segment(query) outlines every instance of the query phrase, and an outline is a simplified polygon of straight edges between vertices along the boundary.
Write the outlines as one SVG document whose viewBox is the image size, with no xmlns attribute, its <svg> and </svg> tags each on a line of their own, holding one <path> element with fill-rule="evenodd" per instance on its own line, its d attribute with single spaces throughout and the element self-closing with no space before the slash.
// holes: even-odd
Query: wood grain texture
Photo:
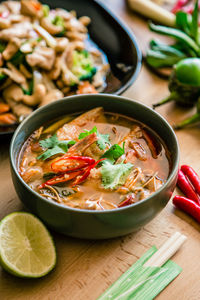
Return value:
<svg viewBox="0 0 200 300">
<path fill-rule="evenodd" d="M 15 278 L 5 272 L 0 267 L 0 300 L 27 300 L 47 300 L 94 300 L 141 256 L 144 252 L 154 244 L 158 247 L 172 234 L 177 230 L 186 235 L 188 239 L 179 252 L 172 259 L 183 268 L 183 272 L 156 298 L 160 300 L 178 299 L 185 300 L 200 300 L 200 286 L 199 282 L 200 274 L 200 236 L 199 232 L 200 226 L 194 221 L 183 213 L 174 209 L 170 201 L 166 208 L 150 223 L 136 233 L 120 238 L 104 241 L 85 241 L 66 237 L 52 232 L 56 244 L 58 255 L 58 262 L 54 271 L 45 278 L 37 280 L 27 280 Z M 0 219 L 9 213 L 24 209 L 15 192 L 10 175 L 8 154 L 9 140 L 0 140 Z M 168 94 L 167 82 L 152 74 L 151 74 L 144 65 L 136 83 L 123 95 L 150 105 Z M 140 17 L 127 10 L 123 0 L 102 0 L 115 12 L 128 23 L 135 34 L 143 52 L 147 47 L 148 41 L 156 34 L 149 33 L 147 23 Z M 176 133 L 180 144 L 181 154 L 181 163 L 191 164 L 196 170 L 200 170 L 200 127 L 183 130 Z M 157 110 L 172 124 L 180 120 L 193 111 L 188 112 L 176 107 L 171 103 Z"/>
</svg>

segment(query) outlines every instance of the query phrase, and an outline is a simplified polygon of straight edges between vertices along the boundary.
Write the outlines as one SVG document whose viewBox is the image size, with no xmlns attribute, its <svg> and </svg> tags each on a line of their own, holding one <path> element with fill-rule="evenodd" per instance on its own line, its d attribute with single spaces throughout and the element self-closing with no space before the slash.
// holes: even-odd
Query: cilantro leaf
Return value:
<svg viewBox="0 0 200 300">
<path fill-rule="evenodd" d="M 41 140 L 39 143 L 41 147 L 46 148 L 52 148 L 58 143 L 58 139 L 56 134 L 52 135 L 51 137 L 44 140 Z"/>
<path fill-rule="evenodd" d="M 104 188 L 107 189 L 115 189 L 119 186 L 123 185 L 125 182 L 127 178 L 130 173 L 133 166 L 131 163 L 125 163 L 127 164 L 122 163 L 114 165 L 106 161 L 102 166 L 101 168 L 102 182 Z"/>
<path fill-rule="evenodd" d="M 95 125 L 90 131 L 85 129 L 84 132 L 80 133 L 78 138 L 81 139 L 82 139 L 89 135 L 93 133 L 97 133 L 97 128 Z"/>
<path fill-rule="evenodd" d="M 37 157 L 37 159 L 40 159 L 45 160 L 57 154 L 64 154 L 67 152 L 70 145 L 74 145 L 76 142 L 72 140 L 64 141 L 63 139 L 62 141 L 58 140 L 57 135 L 55 134 L 49 138 L 40 141 L 39 143 L 41 147 L 46 149 L 42 154 Z"/>
<path fill-rule="evenodd" d="M 112 164 L 114 164 L 116 160 L 120 157 L 125 153 L 124 150 L 124 142 L 123 144 L 123 148 L 121 148 L 118 144 L 114 144 L 114 145 L 110 147 L 110 149 L 105 152 L 102 157 L 103 158 L 107 158 L 107 161 Z"/>
<path fill-rule="evenodd" d="M 97 132 L 97 135 L 98 139 L 97 143 L 100 149 L 103 150 L 105 149 L 107 144 L 110 145 L 109 138 L 109 134 L 101 134 Z"/>
<path fill-rule="evenodd" d="M 107 134 L 100 134 L 98 131 L 96 126 L 94 126 L 90 131 L 86 130 L 83 131 L 85 132 L 80 133 L 79 138 L 80 139 L 82 139 L 89 135 L 93 133 L 97 133 L 96 134 L 98 138 L 98 139 L 97 143 L 100 149 L 103 150 L 105 149 L 107 144 L 110 145 L 109 139 L 109 135 Z"/>
</svg>

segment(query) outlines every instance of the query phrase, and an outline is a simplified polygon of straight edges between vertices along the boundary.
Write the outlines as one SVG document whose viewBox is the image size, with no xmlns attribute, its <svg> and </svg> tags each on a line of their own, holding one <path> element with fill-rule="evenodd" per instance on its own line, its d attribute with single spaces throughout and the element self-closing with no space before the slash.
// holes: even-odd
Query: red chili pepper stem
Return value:
<svg viewBox="0 0 200 300">
<path fill-rule="evenodd" d="M 195 172 L 193 168 L 187 165 L 182 165 L 181 168 L 181 170 L 189 180 L 192 184 L 196 192 L 200 195 L 200 178 L 196 172 Z"/>
<path fill-rule="evenodd" d="M 179 170 L 178 175 L 178 179 L 177 184 L 181 191 L 190 199 L 194 201 L 199 205 L 200 205 L 200 200 L 198 196 L 195 192 L 193 188 L 187 179 L 185 175 L 182 171 L 183 170 Z"/>
<path fill-rule="evenodd" d="M 200 223 L 200 206 L 190 199 L 180 196 L 175 196 L 172 201 L 174 205 L 178 208 L 182 210 L 190 215 Z"/>
</svg>

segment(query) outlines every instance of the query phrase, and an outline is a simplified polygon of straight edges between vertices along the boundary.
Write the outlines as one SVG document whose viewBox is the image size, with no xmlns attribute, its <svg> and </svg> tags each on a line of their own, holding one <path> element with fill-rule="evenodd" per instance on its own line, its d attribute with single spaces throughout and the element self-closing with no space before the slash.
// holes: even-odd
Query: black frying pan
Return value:
<svg viewBox="0 0 200 300">
<path fill-rule="evenodd" d="M 60 7 L 69 10 L 75 10 L 78 16 L 82 16 L 85 15 L 90 17 L 92 21 L 88 28 L 91 39 L 97 44 L 100 49 L 102 49 L 107 56 L 109 63 L 111 67 L 111 71 L 107 77 L 107 86 L 104 91 L 104 93 L 116 94 L 118 95 L 123 93 L 136 79 L 140 69 L 142 56 L 133 33 L 113 14 L 109 10 L 108 8 L 96 0 L 58 0 L 54 1 L 49 0 L 42 1 L 40 2 L 47 4 L 52 8 Z M 0 135 L 12 134 L 16 127 L 9 127 L 1 128 L 0 126 Z"/>
</svg>

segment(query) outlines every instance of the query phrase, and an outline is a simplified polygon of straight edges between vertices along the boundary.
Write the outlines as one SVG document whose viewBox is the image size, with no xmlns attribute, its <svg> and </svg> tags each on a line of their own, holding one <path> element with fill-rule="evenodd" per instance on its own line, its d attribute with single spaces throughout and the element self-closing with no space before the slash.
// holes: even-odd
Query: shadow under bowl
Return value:
<svg viewBox="0 0 200 300">
<path fill-rule="evenodd" d="M 44 107 L 40 108 L 30 115 L 17 129 L 12 139 L 10 149 L 10 156 L 12 176 L 13 182 L 17 193 L 22 202 L 48 226 L 56 231 L 73 237 L 93 239 L 100 239 L 111 238 L 121 236 L 137 230 L 153 219 L 165 206 L 169 200 L 175 188 L 177 177 L 179 161 L 179 149 L 176 137 L 173 130 L 163 117 L 148 107 L 138 102 L 122 97 L 105 94 L 97 94 L 93 95 L 83 95 L 67 97 L 60 101 L 54 102 Z M 160 189 L 147 198 L 129 206 L 113 210 L 99 211 L 84 210 L 71 208 L 44 198 L 35 192 L 26 184 L 18 173 L 19 155 L 21 149 L 25 141 L 34 131 L 47 122 L 67 114 L 70 114 L 89 110 L 98 106 L 102 106 L 106 111 L 119 113 L 133 118 L 145 124 L 158 134 L 165 144 L 171 155 L 171 171 L 167 180 Z"/>
</svg>

